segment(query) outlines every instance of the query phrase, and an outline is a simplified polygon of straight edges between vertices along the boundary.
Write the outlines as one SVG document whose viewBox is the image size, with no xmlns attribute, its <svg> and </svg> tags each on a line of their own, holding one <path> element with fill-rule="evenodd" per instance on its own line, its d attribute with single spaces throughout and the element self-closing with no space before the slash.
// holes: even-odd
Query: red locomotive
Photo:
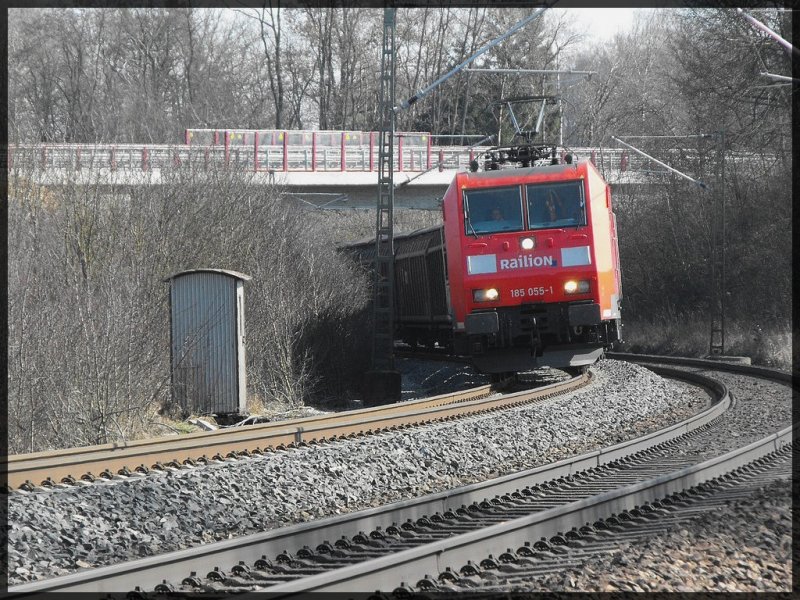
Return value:
<svg viewBox="0 0 800 600">
<path fill-rule="evenodd" d="M 396 337 L 412 345 L 444 345 L 458 355 L 469 355 L 478 369 L 488 373 L 518 372 L 541 366 L 582 368 L 598 360 L 604 349 L 621 338 L 621 284 L 615 218 L 612 209 L 610 187 L 588 159 L 572 164 L 569 156 L 566 164 L 500 169 L 458 173 L 443 197 L 443 226 L 395 236 Z M 365 257 L 375 242 L 369 242 L 350 247 Z"/>
<path fill-rule="evenodd" d="M 579 366 L 593 363 L 608 345 L 619 339 L 621 286 L 615 220 L 611 205 L 610 188 L 589 160 L 575 163 L 457 174 L 443 199 L 444 229 L 455 352 L 472 355 L 476 366 L 486 372 L 521 371 L 538 365 Z"/>
</svg>

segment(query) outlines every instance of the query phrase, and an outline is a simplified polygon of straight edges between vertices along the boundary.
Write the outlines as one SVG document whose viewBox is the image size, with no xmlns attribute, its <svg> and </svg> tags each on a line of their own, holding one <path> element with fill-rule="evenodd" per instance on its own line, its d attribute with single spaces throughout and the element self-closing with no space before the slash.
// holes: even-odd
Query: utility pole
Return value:
<svg viewBox="0 0 800 600">
<path fill-rule="evenodd" d="M 560 84 L 560 73 L 557 76 L 557 92 L 558 102 L 559 124 L 559 146 L 563 148 L 563 108 L 561 91 Z"/>
<path fill-rule="evenodd" d="M 379 172 L 376 220 L 375 265 L 373 292 L 373 331 L 371 360 L 373 369 L 365 374 L 364 401 L 366 405 L 382 403 L 388 400 L 399 400 L 401 396 L 401 375 L 394 368 L 393 352 L 394 324 L 394 304 L 393 299 L 394 277 L 393 210 L 394 187 L 393 183 L 395 115 L 394 105 L 395 99 L 395 8 L 386 7 L 384 11 L 380 97 Z"/>
<path fill-rule="evenodd" d="M 725 261 L 725 241 L 726 233 L 725 204 L 725 134 L 723 129 L 714 134 L 717 140 L 716 181 L 713 197 L 714 206 L 712 212 L 711 235 L 711 280 L 712 284 L 711 303 L 711 326 L 709 351 L 711 356 L 719 356 L 725 354 L 725 292 L 726 284 Z"/>
<path fill-rule="evenodd" d="M 563 109 L 561 93 L 560 80 L 560 73 L 557 73 L 556 78 L 556 92 L 558 100 L 559 133 L 559 147 L 563 148 Z M 559 70 L 559 65 L 560 53 L 556 55 L 556 69 Z"/>
<path fill-rule="evenodd" d="M 725 191 L 726 143 L 724 129 L 710 134 L 700 134 L 677 136 L 625 136 L 629 138 L 716 138 L 717 157 L 715 163 L 714 185 L 711 189 L 702 181 L 691 177 L 671 167 L 614 136 L 610 136 L 617 142 L 683 178 L 695 183 L 702 189 L 711 191 L 711 199 L 712 204 L 710 228 L 711 232 L 710 249 L 711 284 L 710 313 L 711 330 L 710 334 L 709 353 L 711 357 L 722 357 L 725 352 L 725 330 L 726 250 L 726 214 Z"/>
</svg>

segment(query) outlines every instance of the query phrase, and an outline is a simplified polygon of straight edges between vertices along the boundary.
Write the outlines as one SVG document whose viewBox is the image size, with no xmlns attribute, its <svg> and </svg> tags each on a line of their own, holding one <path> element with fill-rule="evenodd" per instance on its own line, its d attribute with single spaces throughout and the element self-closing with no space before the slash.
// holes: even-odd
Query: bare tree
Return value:
<svg viewBox="0 0 800 600">
<path fill-rule="evenodd" d="M 269 87 L 274 108 L 274 127 L 280 129 L 286 126 L 284 122 L 285 98 L 285 88 L 283 67 L 284 53 L 282 10 L 270 0 L 260 8 L 246 9 L 237 9 L 238 13 L 255 22 L 258 29 L 258 37 L 261 47 L 261 58 L 265 70 L 264 77 Z"/>
<path fill-rule="evenodd" d="M 667 137 L 642 139 L 637 145 L 709 184 L 708 192 L 676 180 L 651 186 L 644 191 L 616 190 L 627 317 L 633 319 L 659 314 L 698 318 L 707 313 L 711 293 L 712 221 L 719 218 L 720 207 L 713 202 L 715 195 L 724 197 L 727 284 L 725 302 L 730 320 L 779 322 L 788 318 L 791 303 L 787 277 L 773 275 L 791 270 L 791 176 L 786 149 L 791 138 L 791 94 L 789 86 L 775 86 L 759 72 L 790 73 L 790 58 L 780 45 L 755 33 L 732 9 L 676 9 L 640 16 L 631 32 L 617 35 L 611 42 L 577 54 L 573 64 L 582 69 L 598 71 L 589 82 L 569 88 L 565 96 L 574 128 L 569 133 L 569 142 L 578 145 L 610 144 L 610 135 L 651 135 Z M 775 29 L 788 32 L 791 13 L 768 9 L 758 14 Z M 769 274 L 757 265 L 770 264 Z M 720 177 L 724 150 L 724 179 Z M 769 248 L 758 243 L 769 238 Z M 685 137 L 705 133 L 707 138 Z"/>
<path fill-rule="evenodd" d="M 356 386 L 358 371 L 368 363 L 355 361 L 358 328 L 334 338 L 330 332 L 343 332 L 366 305 L 365 282 L 355 276 L 349 263 L 332 251 L 333 234 L 324 213 L 310 214 L 292 203 L 277 189 L 253 184 L 247 174 L 220 171 L 206 178 L 178 170 L 163 185 L 111 190 L 100 185 L 66 185 L 54 192 L 29 183 L 32 173 L 13 171 L 9 208 L 9 399 L 10 449 L 16 453 L 60 446 L 94 444 L 137 437 L 148 431 L 159 410 L 169 404 L 169 336 L 168 289 L 162 279 L 180 270 L 199 267 L 228 268 L 252 275 L 247 291 L 248 365 L 249 395 L 264 401 L 276 399 L 288 404 L 341 396 L 346 381 Z M 321 338 L 313 332 L 329 332 Z"/>
</svg>

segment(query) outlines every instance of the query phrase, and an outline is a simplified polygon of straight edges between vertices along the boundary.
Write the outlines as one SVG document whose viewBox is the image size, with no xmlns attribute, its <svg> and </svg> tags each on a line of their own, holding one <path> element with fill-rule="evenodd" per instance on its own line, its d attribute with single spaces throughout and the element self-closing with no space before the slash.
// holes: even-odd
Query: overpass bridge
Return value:
<svg viewBox="0 0 800 600">
<path fill-rule="evenodd" d="M 159 185 L 189 174 L 200 175 L 224 169 L 247 173 L 250 181 L 258 184 L 281 185 L 298 194 L 336 193 L 356 201 L 352 205 L 374 205 L 374 189 L 377 184 L 378 132 L 333 131 L 218 130 L 187 130 L 182 144 L 13 144 L 8 146 L 7 161 L 10 174 L 19 173 L 38 183 L 55 186 L 67 184 L 123 186 Z M 395 185 L 401 185 L 395 193 L 398 206 L 419 204 L 426 208 L 441 196 L 457 171 L 468 170 L 470 162 L 489 147 L 434 144 L 435 136 L 425 132 L 398 132 L 396 136 L 394 150 Z M 581 147 L 568 150 L 579 159 L 591 159 L 612 186 L 664 182 L 669 175 L 663 168 L 623 149 L 598 147 Z"/>
</svg>

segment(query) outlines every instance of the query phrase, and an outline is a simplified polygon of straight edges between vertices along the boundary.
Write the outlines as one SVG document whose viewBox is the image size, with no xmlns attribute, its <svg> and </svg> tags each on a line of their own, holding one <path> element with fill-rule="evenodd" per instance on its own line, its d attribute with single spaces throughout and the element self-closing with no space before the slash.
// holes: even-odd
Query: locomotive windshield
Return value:
<svg viewBox="0 0 800 600">
<path fill-rule="evenodd" d="M 522 202 L 521 189 L 518 185 L 512 187 L 471 189 L 464 192 L 465 230 L 467 235 L 515 231 L 523 230 Z"/>
<path fill-rule="evenodd" d="M 528 185 L 526 190 L 528 207 L 529 225 L 531 229 L 553 228 L 586 225 L 586 219 L 585 206 L 582 181 L 552 183 Z"/>
</svg>

